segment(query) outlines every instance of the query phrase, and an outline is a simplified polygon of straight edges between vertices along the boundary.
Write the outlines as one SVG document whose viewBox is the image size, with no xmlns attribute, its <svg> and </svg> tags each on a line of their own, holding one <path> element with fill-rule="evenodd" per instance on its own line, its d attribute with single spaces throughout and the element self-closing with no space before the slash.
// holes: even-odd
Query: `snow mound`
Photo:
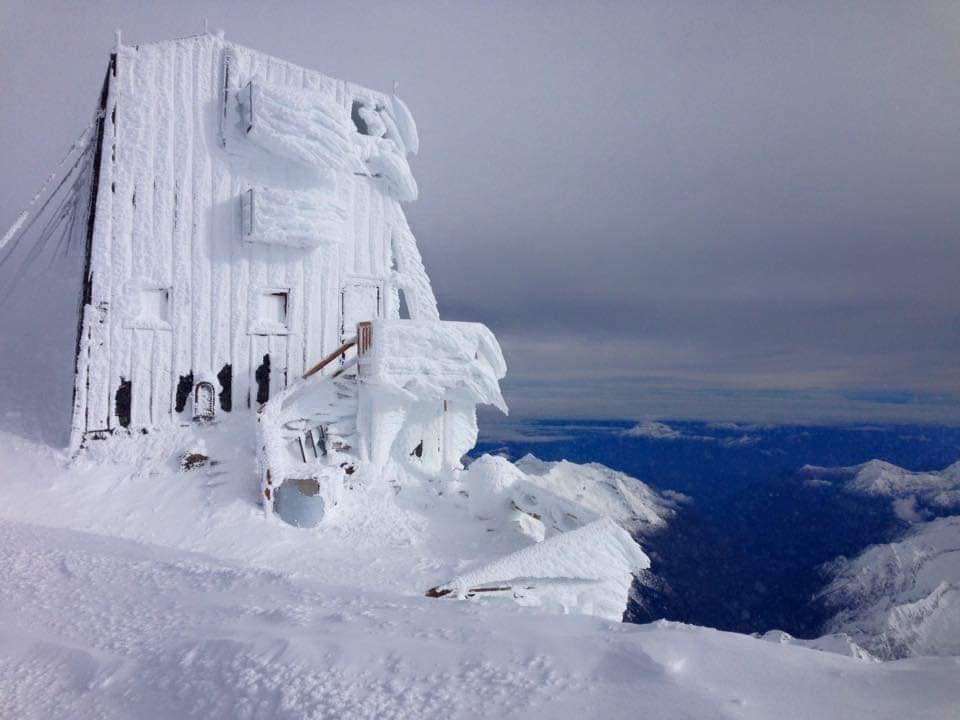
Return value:
<svg viewBox="0 0 960 720">
<path fill-rule="evenodd" d="M 846 633 L 835 633 L 808 640 L 796 638 L 783 630 L 771 630 L 761 636 L 762 640 L 783 645 L 793 645 L 832 653 L 863 660 L 873 661 L 877 660 L 872 654 L 857 644 Z"/>
<path fill-rule="evenodd" d="M 521 605 L 554 606 L 565 612 L 576 612 L 617 620 L 621 619 L 635 574 L 650 567 L 650 561 L 629 534 L 612 520 L 606 518 L 525 548 L 468 572 L 430 591 L 433 596 L 453 595 L 459 598 L 475 597 L 481 594 L 510 596 Z"/>
<path fill-rule="evenodd" d="M 878 657 L 886 659 L 920 655 L 960 655 L 960 516 L 951 516 L 916 525 L 908 535 L 898 542 L 871 547 L 853 560 L 838 559 L 828 567 L 833 580 L 817 597 L 836 613 L 826 627 L 829 632 L 847 633 L 855 642 Z"/>
<path fill-rule="evenodd" d="M 73 462 L 49 448 L 0 432 L 0 457 L 5 458 L 0 494 L 0 518 L 72 528 L 211 555 L 227 561 L 371 591 L 413 595 L 518 551 L 609 516 L 631 532 L 638 526 L 653 530 L 666 524 L 674 511 L 671 504 L 638 481 L 598 465 L 580 466 L 570 463 L 543 463 L 527 457 L 525 467 L 538 470 L 528 473 L 500 457 L 482 456 L 465 469 L 432 480 L 419 477 L 408 468 L 388 464 L 375 477 L 362 467 L 336 495 L 337 507 L 316 529 L 295 528 L 265 514 L 260 504 L 253 455 L 253 429 L 241 418 L 228 418 L 203 427 L 191 426 L 95 443 Z M 626 593 L 615 587 L 603 612 L 613 618 L 612 602 L 624 609 Z M 184 457 L 205 456 L 203 463 L 184 463 Z M 625 494 L 618 500 L 613 492 L 617 487 Z M 605 484 L 603 478 L 616 478 L 617 483 Z"/>
</svg>

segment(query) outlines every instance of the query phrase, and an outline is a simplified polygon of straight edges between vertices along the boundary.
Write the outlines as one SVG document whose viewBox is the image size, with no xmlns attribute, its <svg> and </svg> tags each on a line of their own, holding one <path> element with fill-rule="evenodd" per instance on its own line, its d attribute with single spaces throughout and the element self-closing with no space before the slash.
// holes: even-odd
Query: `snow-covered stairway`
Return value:
<svg viewBox="0 0 960 720">
<path fill-rule="evenodd" d="M 419 475 L 436 476 L 462 468 L 461 458 L 477 441 L 476 404 L 486 403 L 507 411 L 498 383 L 507 370 L 498 344 L 487 327 L 474 323 L 380 319 L 357 324 L 357 335 L 321 361 L 301 379 L 265 404 L 258 415 L 259 438 L 258 461 L 262 499 L 268 514 L 275 509 L 286 520 L 302 526 L 317 524 L 329 508 L 337 505 L 345 489 L 367 478 L 381 477 L 391 463 L 415 465 Z M 309 517 L 290 517 L 293 506 L 310 507 Z"/>
<path fill-rule="evenodd" d="M 356 356 L 348 358 L 357 348 L 357 339 L 353 338 L 325 358 L 300 379 L 264 405 L 258 416 L 258 465 L 263 503 L 266 510 L 272 512 L 282 485 L 291 484 L 284 491 L 290 497 L 296 497 L 295 493 L 318 498 L 316 513 L 321 516 L 326 508 L 338 502 L 346 482 L 356 471 L 359 461 L 355 450 L 358 446 L 357 427 L 358 385 Z M 320 371 L 334 367 L 338 368 L 323 376 Z"/>
</svg>

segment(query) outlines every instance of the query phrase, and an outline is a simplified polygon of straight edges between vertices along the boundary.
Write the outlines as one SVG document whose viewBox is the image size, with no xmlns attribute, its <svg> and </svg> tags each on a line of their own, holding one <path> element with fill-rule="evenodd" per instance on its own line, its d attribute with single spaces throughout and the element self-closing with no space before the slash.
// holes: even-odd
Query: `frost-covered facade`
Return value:
<svg viewBox="0 0 960 720">
<path fill-rule="evenodd" d="M 400 204 L 418 196 L 408 157 L 418 151 L 417 126 L 401 99 L 334 79 L 206 34 L 167 42 L 117 47 L 111 57 L 98 113 L 70 151 L 80 155 L 64 178 L 76 177 L 60 215 L 79 221 L 85 238 L 83 289 L 77 340 L 72 445 L 85 451 L 94 484 L 74 483 L 84 498 L 97 498 L 96 516 L 112 524 L 137 519 L 137 528 L 178 532 L 188 525 L 247 559 L 256 546 L 262 562 L 279 569 L 293 558 L 355 580 L 360 572 L 379 584 L 388 565 L 397 585 L 439 598 L 504 597 L 528 604 L 620 620 L 635 576 L 650 562 L 629 534 L 665 524 L 673 505 L 632 479 L 593 467 L 523 461 L 528 471 L 489 455 L 465 467 L 461 459 L 477 443 L 477 404 L 508 410 L 499 386 L 507 368 L 496 337 L 481 323 L 441 321 L 431 285 Z M 298 535 L 284 523 L 265 522 L 274 512 L 289 525 L 313 528 L 335 510 L 337 517 L 315 532 Z M 104 510 L 102 486 L 114 502 L 131 490 L 136 513 L 115 504 Z M 120 483 L 128 461 L 134 476 L 152 478 L 149 483 Z M 72 518 L 83 517 L 83 501 L 64 501 Z M 183 475 L 188 472 L 226 479 L 205 484 Z M 0 243 L 25 228 L 26 212 Z M 269 517 L 249 514 L 254 497 Z M 174 520 L 163 515 L 167 499 L 175 503 Z M 305 552 L 288 552 L 294 537 Z"/>
<path fill-rule="evenodd" d="M 419 145 L 415 121 L 399 97 L 370 90 L 225 41 L 222 35 L 207 34 L 138 46 L 118 45 L 111 57 L 101 97 L 87 234 L 85 278 L 78 337 L 72 445 L 122 429 L 136 431 L 239 412 L 256 412 L 332 352 L 353 340 L 359 322 L 401 319 L 435 324 L 439 319 L 435 298 L 400 203 L 416 199 L 417 187 L 407 160 Z M 348 358 L 344 351 L 318 373 L 321 377 L 338 372 Z"/>
</svg>

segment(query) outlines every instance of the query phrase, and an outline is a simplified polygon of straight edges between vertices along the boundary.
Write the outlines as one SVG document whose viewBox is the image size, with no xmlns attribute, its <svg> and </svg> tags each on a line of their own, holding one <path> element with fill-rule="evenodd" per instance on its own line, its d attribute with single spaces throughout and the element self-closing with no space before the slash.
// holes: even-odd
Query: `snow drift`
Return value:
<svg viewBox="0 0 960 720">
<path fill-rule="evenodd" d="M 609 519 L 603 519 L 520 550 L 475 569 L 429 591 L 431 597 L 455 596 L 459 598 L 477 597 L 484 592 L 490 596 L 509 595 L 522 605 L 555 606 L 564 612 L 574 611 L 606 618 L 616 621 L 621 619 L 632 582 L 636 574 L 650 567 L 650 561 L 626 531 Z"/>
<path fill-rule="evenodd" d="M 202 555 L 78 532 L 3 521 L 0 525 L 0 627 L 0 716 L 25 720 L 51 720 L 197 718 L 202 720 L 336 718 L 532 718 L 637 717 L 767 720 L 772 717 L 942 720 L 953 716 L 960 700 L 955 661 L 933 658 L 877 664 L 676 623 L 622 625 L 582 616 L 546 616 L 507 604 L 479 606 L 340 587 L 322 578 L 264 571 Z"/>
</svg>

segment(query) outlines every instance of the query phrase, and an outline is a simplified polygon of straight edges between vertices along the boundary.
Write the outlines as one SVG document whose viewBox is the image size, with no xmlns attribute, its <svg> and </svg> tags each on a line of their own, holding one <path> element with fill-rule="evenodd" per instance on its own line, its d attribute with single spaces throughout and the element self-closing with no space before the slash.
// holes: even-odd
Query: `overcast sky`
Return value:
<svg viewBox="0 0 960 720">
<path fill-rule="evenodd" d="M 93 113 L 116 26 L 130 45 L 202 31 L 204 16 L 230 39 L 336 76 L 388 90 L 396 79 L 421 128 L 421 155 L 412 160 L 422 197 L 407 208 L 445 318 L 484 321 L 498 334 L 511 367 L 506 396 L 518 414 L 772 420 L 900 419 L 960 422 L 960 2 L 798 2 L 408 3 L 125 2 L 75 3 L 5 0 L 0 5 L 0 221 L 4 231 Z"/>
</svg>

